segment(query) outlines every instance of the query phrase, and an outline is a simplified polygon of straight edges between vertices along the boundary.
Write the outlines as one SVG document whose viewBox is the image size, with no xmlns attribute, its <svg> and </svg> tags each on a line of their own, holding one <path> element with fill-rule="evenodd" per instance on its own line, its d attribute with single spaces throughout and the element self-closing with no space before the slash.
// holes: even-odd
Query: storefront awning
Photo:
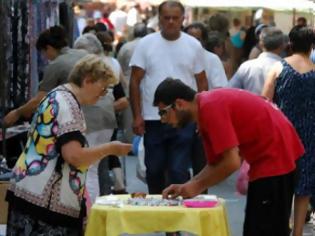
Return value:
<svg viewBox="0 0 315 236">
<path fill-rule="evenodd" d="M 294 10 L 298 12 L 305 12 L 309 13 L 315 11 L 315 3 L 311 1 L 307 0 L 180 0 L 185 6 L 196 7 L 204 7 L 222 9 L 256 9 L 263 8 L 270 9 L 276 11 L 292 11 Z M 155 5 L 160 4 L 163 0 L 146 0 Z"/>
</svg>

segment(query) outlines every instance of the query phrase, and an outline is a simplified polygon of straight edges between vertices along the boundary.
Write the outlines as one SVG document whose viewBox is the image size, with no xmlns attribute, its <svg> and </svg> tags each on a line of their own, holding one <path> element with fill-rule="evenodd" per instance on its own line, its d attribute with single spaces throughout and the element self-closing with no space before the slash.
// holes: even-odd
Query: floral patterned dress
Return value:
<svg viewBox="0 0 315 236">
<path fill-rule="evenodd" d="M 51 235 L 65 235 L 78 234 L 82 228 L 82 222 L 85 210 L 83 209 L 84 201 L 83 195 L 87 168 L 85 167 L 78 169 L 63 160 L 61 153 L 61 147 L 69 141 L 76 140 L 83 146 L 87 144 L 83 135 L 86 128 L 84 117 L 81 108 L 74 95 L 63 86 L 59 86 L 47 95 L 40 104 L 37 111 L 34 116 L 28 136 L 28 141 L 13 170 L 14 174 L 7 195 L 7 199 L 9 203 L 9 216 L 7 230 L 7 235 L 17 235 L 24 231 L 23 235 L 30 235 L 37 234 L 41 232 L 51 232 Z"/>
</svg>

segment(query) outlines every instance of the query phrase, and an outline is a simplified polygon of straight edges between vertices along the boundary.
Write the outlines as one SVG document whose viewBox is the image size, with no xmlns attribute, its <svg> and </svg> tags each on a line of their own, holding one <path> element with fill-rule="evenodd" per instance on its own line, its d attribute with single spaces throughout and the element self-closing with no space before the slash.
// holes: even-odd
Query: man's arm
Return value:
<svg viewBox="0 0 315 236">
<path fill-rule="evenodd" d="M 131 107 L 133 114 L 133 130 L 135 134 L 139 135 L 143 135 L 144 133 L 144 121 L 141 112 L 141 103 L 140 84 L 145 74 L 145 71 L 141 68 L 140 67 L 132 66 L 129 90 Z"/>
<path fill-rule="evenodd" d="M 7 127 L 13 126 L 21 117 L 29 118 L 36 110 L 39 104 L 42 99 L 47 93 L 44 91 L 39 91 L 36 96 L 30 99 L 27 103 L 23 105 L 18 108 L 11 111 L 4 117 L 4 125 Z"/>
<path fill-rule="evenodd" d="M 196 84 L 197 82 L 197 88 L 198 92 L 205 91 L 209 90 L 208 89 L 208 83 L 205 71 L 203 71 L 197 74 L 195 74 Z"/>
<path fill-rule="evenodd" d="M 190 181 L 194 181 L 200 185 L 204 186 L 208 187 L 207 188 L 217 184 L 229 176 L 235 171 L 240 168 L 242 159 L 239 155 L 238 149 L 239 148 L 235 147 L 225 151 L 222 153 L 222 157 L 216 164 L 212 165 L 208 165 L 197 175 Z"/>
<path fill-rule="evenodd" d="M 237 146 L 236 147 L 226 150 L 222 155 L 222 158 L 214 165 L 206 165 L 201 172 L 197 175 L 191 180 L 184 184 L 176 185 L 172 185 L 167 188 L 163 191 L 163 198 L 175 198 L 181 196 L 184 198 L 190 198 L 195 196 L 199 194 L 206 189 L 220 182 L 225 179 L 235 171 L 240 168 L 241 164 L 241 158 L 239 155 Z"/>
<path fill-rule="evenodd" d="M 242 89 L 244 88 L 242 80 L 245 77 L 241 75 L 240 70 L 240 68 L 233 76 L 228 83 L 228 87 L 234 88 L 238 88 Z"/>
</svg>

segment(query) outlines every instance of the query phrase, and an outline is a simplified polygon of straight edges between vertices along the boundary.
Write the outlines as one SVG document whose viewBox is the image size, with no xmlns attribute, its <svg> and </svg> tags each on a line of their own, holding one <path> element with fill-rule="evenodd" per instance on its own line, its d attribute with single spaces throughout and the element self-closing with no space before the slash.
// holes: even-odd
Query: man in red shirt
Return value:
<svg viewBox="0 0 315 236">
<path fill-rule="evenodd" d="M 230 175 L 239 168 L 243 159 L 250 164 L 249 183 L 243 236 L 289 236 L 289 220 L 294 189 L 295 162 L 304 152 L 303 146 L 293 126 L 284 115 L 276 106 L 265 99 L 244 90 L 232 89 L 217 89 L 210 92 L 203 92 L 198 94 L 179 80 L 168 78 L 161 83 L 156 90 L 153 104 L 159 108 L 159 113 L 162 122 L 170 124 L 175 127 L 181 127 L 190 122 L 197 122 L 207 157 L 208 163 L 200 173 L 192 179 L 184 184 L 173 184 L 163 191 L 163 198 L 173 198 L 180 196 L 187 198 L 194 197 L 206 189 L 220 182 Z"/>
</svg>

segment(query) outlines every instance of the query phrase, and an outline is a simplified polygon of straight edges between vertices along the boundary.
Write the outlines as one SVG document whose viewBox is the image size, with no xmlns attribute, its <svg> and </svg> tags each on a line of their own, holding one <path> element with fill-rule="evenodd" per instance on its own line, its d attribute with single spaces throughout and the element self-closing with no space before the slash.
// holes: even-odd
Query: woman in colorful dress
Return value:
<svg viewBox="0 0 315 236">
<path fill-rule="evenodd" d="M 131 150 L 131 145 L 118 142 L 105 143 L 94 147 L 87 147 L 84 135 L 86 127 L 84 116 L 81 109 L 81 105 L 95 104 L 101 96 L 105 95 L 109 85 L 116 82 L 112 71 L 97 55 L 87 55 L 76 64 L 68 79 L 69 82 L 54 89 L 42 100 L 33 119 L 26 146 L 19 158 L 13 170 L 14 175 L 11 181 L 11 185 L 7 193 L 7 200 L 9 204 L 9 213 L 7 227 L 7 235 L 38 235 L 42 234 L 53 235 L 83 235 L 82 227 L 85 214 L 84 199 L 85 177 L 88 166 L 110 154 L 125 155 Z"/>
</svg>

